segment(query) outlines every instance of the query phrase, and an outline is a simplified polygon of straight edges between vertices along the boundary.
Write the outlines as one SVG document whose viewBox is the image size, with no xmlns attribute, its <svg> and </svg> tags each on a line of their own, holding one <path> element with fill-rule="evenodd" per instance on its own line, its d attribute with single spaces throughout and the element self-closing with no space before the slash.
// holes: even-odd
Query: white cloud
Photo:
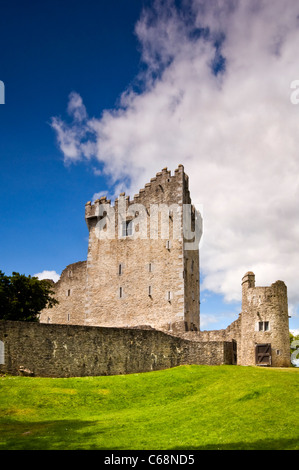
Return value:
<svg viewBox="0 0 299 470">
<path fill-rule="evenodd" d="M 43 272 L 39 273 L 33 275 L 33 277 L 37 277 L 40 280 L 46 279 L 50 279 L 56 282 L 60 279 L 60 275 L 55 272 L 57 271 L 50 271 L 44 270 Z"/>
<path fill-rule="evenodd" d="M 52 118 L 51 126 L 56 131 L 57 139 L 60 148 L 64 155 L 64 161 L 67 163 L 72 163 L 80 161 L 82 157 L 89 159 L 96 153 L 96 147 L 91 134 L 89 131 L 89 127 L 87 123 L 88 116 L 82 99 L 78 93 L 72 92 L 69 96 L 69 100 L 67 110 L 72 120 L 70 124 L 64 122 L 61 118 L 57 117 Z"/>
<path fill-rule="evenodd" d="M 69 96 L 69 101 L 67 110 L 70 116 L 72 116 L 74 120 L 80 122 L 84 121 L 87 117 L 87 113 L 81 97 L 78 93 L 74 92 L 72 92 Z"/>
<path fill-rule="evenodd" d="M 219 329 L 226 328 L 226 326 L 234 321 L 238 318 L 238 314 L 230 314 L 227 312 L 217 312 L 217 309 L 215 314 L 200 313 L 200 327 L 201 331 L 202 331 L 206 329 Z"/>
<path fill-rule="evenodd" d="M 220 315 L 213 315 L 201 314 L 200 317 L 200 329 L 203 330 L 207 327 L 211 328 L 212 325 L 218 324 L 220 319 L 219 316 Z"/>
<path fill-rule="evenodd" d="M 181 162 L 190 178 L 190 188 L 193 201 L 204 205 L 204 234 L 201 252 L 201 268 L 204 288 L 224 295 L 226 300 L 240 300 L 241 277 L 248 270 L 255 271 L 257 285 L 267 285 L 279 279 L 286 281 L 291 308 L 299 304 L 297 273 L 299 262 L 298 242 L 299 238 L 299 170 L 298 139 L 299 107 L 290 103 L 291 82 L 299 77 L 297 62 L 299 35 L 299 5 L 297 0 L 209 0 L 194 0 L 181 3 L 186 6 L 178 11 L 171 0 L 153 2 L 152 10 L 145 10 L 136 26 L 146 70 L 138 79 L 143 81 L 142 91 L 124 90 L 120 108 L 103 112 L 100 118 L 88 118 L 82 101 L 78 99 L 68 107 L 70 112 L 82 110 L 70 125 L 54 117 L 53 124 L 65 160 L 69 162 L 92 157 L 101 163 L 103 172 L 117 191 L 124 190 L 132 195 L 164 166 L 174 169 Z M 226 68 L 216 75 L 211 66 L 221 62 Z"/>
<path fill-rule="evenodd" d="M 299 329 L 293 329 L 289 331 L 295 336 L 298 336 L 299 334 Z"/>
</svg>

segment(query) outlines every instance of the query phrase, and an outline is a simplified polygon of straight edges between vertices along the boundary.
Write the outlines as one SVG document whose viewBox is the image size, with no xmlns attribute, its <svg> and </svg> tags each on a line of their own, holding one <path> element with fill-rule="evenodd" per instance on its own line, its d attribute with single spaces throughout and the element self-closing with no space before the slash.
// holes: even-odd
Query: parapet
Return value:
<svg viewBox="0 0 299 470">
<path fill-rule="evenodd" d="M 189 194 L 188 187 L 189 178 L 184 172 L 184 167 L 181 163 L 171 176 L 171 171 L 165 166 L 160 172 L 156 173 L 156 176 L 150 179 L 150 182 L 145 184 L 144 188 L 140 189 L 138 194 L 135 194 L 132 201 L 129 196 L 125 196 L 125 193 L 120 193 L 119 197 L 125 197 L 127 207 L 131 204 L 142 203 L 151 193 L 156 194 L 160 191 L 164 193 L 165 185 L 174 181 L 176 181 L 180 184 L 184 184 L 188 194 Z M 109 200 L 104 196 L 99 199 L 95 200 L 93 204 L 89 200 L 85 205 L 85 219 L 90 219 L 96 216 L 96 206 L 99 204 L 111 204 L 111 200 Z M 115 198 L 115 206 L 117 209 L 119 198 Z"/>
<path fill-rule="evenodd" d="M 255 288 L 255 275 L 252 271 L 249 271 L 243 276 L 242 281 L 242 288 Z M 259 287 L 261 289 L 268 289 L 268 290 L 272 289 L 281 290 L 285 290 L 287 289 L 286 285 L 284 281 L 279 280 L 274 283 L 271 284 L 271 286 Z"/>
<path fill-rule="evenodd" d="M 85 205 L 85 220 L 90 219 L 97 216 L 97 212 L 96 209 L 99 205 L 103 204 L 107 204 L 111 205 L 111 200 L 106 198 L 106 196 L 104 196 L 99 199 L 96 199 L 93 205 L 89 200 Z"/>
<path fill-rule="evenodd" d="M 283 295 L 286 296 L 287 294 L 287 287 L 284 281 L 279 280 L 272 284 L 271 283 L 271 288 L 272 292 L 279 295 Z"/>
<path fill-rule="evenodd" d="M 144 188 L 140 189 L 139 193 L 134 195 L 134 203 L 139 203 L 143 199 L 147 197 L 150 193 L 158 191 L 164 192 L 164 185 L 172 182 L 176 180 L 181 183 L 186 176 L 184 172 L 184 167 L 181 163 L 175 171 L 173 175 L 171 175 L 171 171 L 165 166 L 161 171 L 156 173 L 156 176 L 150 179 L 150 182 L 145 184 Z"/>
</svg>

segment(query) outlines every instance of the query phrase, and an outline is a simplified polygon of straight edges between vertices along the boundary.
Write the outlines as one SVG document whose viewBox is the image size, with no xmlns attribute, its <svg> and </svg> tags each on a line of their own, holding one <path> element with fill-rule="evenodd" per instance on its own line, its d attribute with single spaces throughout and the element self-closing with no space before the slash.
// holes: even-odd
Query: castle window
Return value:
<svg viewBox="0 0 299 470">
<path fill-rule="evenodd" d="M 70 319 L 70 314 L 68 312 L 67 316 L 67 320 L 69 323 Z"/>
<path fill-rule="evenodd" d="M 119 298 L 122 298 L 123 296 L 123 289 L 121 286 L 119 289 Z"/>
<path fill-rule="evenodd" d="M 195 272 L 194 271 L 194 261 L 192 258 L 191 263 L 191 273 Z"/>
<path fill-rule="evenodd" d="M 67 294 L 67 296 L 70 296 L 71 295 L 71 291 L 72 290 L 68 289 Z"/>
<path fill-rule="evenodd" d="M 170 240 L 167 240 L 166 243 L 166 249 L 170 250 L 171 246 L 171 244 Z"/>
<path fill-rule="evenodd" d="M 119 270 L 118 271 L 119 275 L 122 275 L 122 266 L 123 265 L 119 264 Z"/>
<path fill-rule="evenodd" d="M 150 285 L 148 288 L 148 294 L 151 298 L 152 294 L 152 288 Z"/>
<path fill-rule="evenodd" d="M 270 325 L 269 321 L 260 321 L 262 322 L 258 322 L 258 331 L 269 331 L 270 329 Z"/>
<path fill-rule="evenodd" d="M 132 220 L 128 220 L 123 222 L 122 223 L 122 237 L 132 236 L 133 234 L 133 222 Z"/>
<path fill-rule="evenodd" d="M 4 342 L 2 341 L 0 341 L 0 364 L 5 364 L 5 357 L 4 346 Z"/>
<path fill-rule="evenodd" d="M 152 263 L 149 263 L 148 267 L 148 271 L 151 272 L 152 272 Z"/>
<path fill-rule="evenodd" d="M 170 302 L 171 302 L 171 301 L 173 297 L 173 295 L 171 291 L 168 291 L 166 297 L 167 301 Z"/>
</svg>

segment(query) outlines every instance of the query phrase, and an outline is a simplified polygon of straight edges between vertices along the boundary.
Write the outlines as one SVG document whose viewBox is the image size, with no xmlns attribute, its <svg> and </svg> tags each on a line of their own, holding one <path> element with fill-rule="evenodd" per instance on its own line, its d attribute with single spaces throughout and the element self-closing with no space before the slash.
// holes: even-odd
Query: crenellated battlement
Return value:
<svg viewBox="0 0 299 470">
<path fill-rule="evenodd" d="M 111 200 L 108 200 L 106 196 L 102 196 L 100 199 L 96 199 L 93 204 L 90 200 L 85 205 L 85 218 L 89 219 L 97 217 L 97 212 L 96 207 L 101 204 L 108 204 L 117 210 L 120 198 L 125 198 L 127 208 L 132 204 L 142 204 L 147 205 L 147 199 L 150 195 L 150 202 L 163 202 L 166 197 L 168 202 L 171 196 L 169 193 L 175 191 L 175 186 L 178 185 L 179 187 L 183 184 L 185 187 L 185 195 L 184 200 L 179 199 L 175 193 L 172 197 L 172 202 L 185 203 L 189 203 L 190 199 L 189 187 L 189 177 L 184 172 L 184 167 L 181 163 L 175 171 L 173 175 L 171 175 L 171 171 L 165 166 L 161 171 L 156 173 L 156 176 L 150 179 L 150 182 L 146 183 L 144 187 L 139 190 L 138 194 L 135 194 L 133 200 L 123 192 L 115 199 L 114 204 L 111 204 Z M 166 191 L 166 195 L 164 198 L 163 195 Z"/>
</svg>

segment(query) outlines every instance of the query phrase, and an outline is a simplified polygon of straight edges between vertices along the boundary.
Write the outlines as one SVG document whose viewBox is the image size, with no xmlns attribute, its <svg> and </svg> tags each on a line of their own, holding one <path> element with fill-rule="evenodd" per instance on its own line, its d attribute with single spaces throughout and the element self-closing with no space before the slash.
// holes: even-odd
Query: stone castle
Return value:
<svg viewBox="0 0 299 470">
<path fill-rule="evenodd" d="M 56 308 L 44 311 L 41 316 L 41 322 L 67 323 L 83 325 L 127 327 L 145 325 L 168 331 L 199 331 L 199 253 L 198 246 L 191 250 L 186 250 L 183 231 L 183 205 L 190 207 L 191 224 L 195 226 L 196 211 L 191 202 L 188 186 L 188 177 L 184 172 L 183 166 L 179 166 L 173 175 L 165 168 L 153 178 L 132 200 L 123 193 L 115 201 L 114 207 L 110 207 L 112 202 L 104 197 L 92 204 L 88 202 L 85 207 L 85 217 L 89 232 L 89 240 L 87 261 L 75 263 L 65 269 L 55 287 L 59 304 Z M 104 229 L 103 224 L 109 218 L 109 235 Z M 197 214 L 199 222 L 201 217 Z"/>
<path fill-rule="evenodd" d="M 237 319 L 224 330 L 200 331 L 200 285 L 199 244 L 202 228 L 202 217 L 192 204 L 189 189 L 189 178 L 180 164 L 173 174 L 165 167 L 131 199 L 123 193 L 115 200 L 114 206 L 106 197 L 85 204 L 85 218 L 89 232 L 88 256 L 86 261 L 77 262 L 66 267 L 59 281 L 53 285 L 59 304 L 52 309 L 46 309 L 41 313 L 40 322 L 44 324 L 118 328 L 120 332 L 126 329 L 155 330 L 208 348 L 208 354 L 214 354 L 208 345 L 230 344 L 231 359 L 225 362 L 241 365 L 260 365 L 282 367 L 290 365 L 290 351 L 287 288 L 283 281 L 277 281 L 269 287 L 255 287 L 255 275 L 250 271 L 242 278 L 242 310 Z M 211 358 L 201 356 L 201 363 L 214 363 Z"/>
</svg>

